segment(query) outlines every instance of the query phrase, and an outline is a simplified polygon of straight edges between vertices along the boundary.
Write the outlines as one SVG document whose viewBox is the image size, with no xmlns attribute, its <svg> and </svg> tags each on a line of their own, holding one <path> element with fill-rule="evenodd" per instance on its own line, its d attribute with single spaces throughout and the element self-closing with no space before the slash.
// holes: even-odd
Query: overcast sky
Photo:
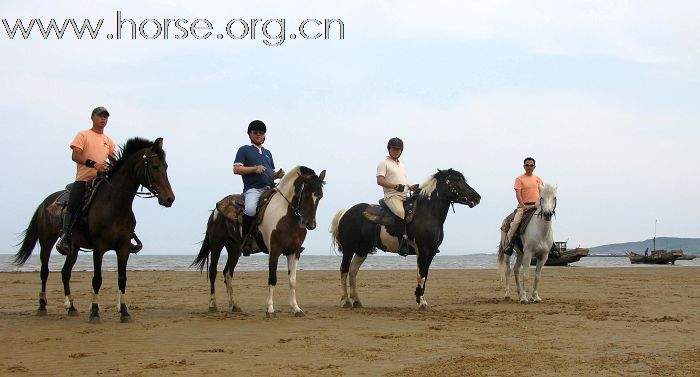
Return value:
<svg viewBox="0 0 700 377">
<path fill-rule="evenodd" d="M 651 238 L 656 220 L 659 236 L 698 237 L 700 134 L 700 3 L 692 1 L 357 1 L 350 2 L 300 1 L 155 1 L 85 2 L 3 1 L 0 12 L 11 28 L 19 18 L 26 28 L 32 18 L 64 20 L 104 19 L 98 38 L 77 40 L 70 27 L 61 41 L 53 35 L 44 41 L 37 29 L 26 39 L 9 39 L 4 25 L 0 25 L 0 80 L 1 170 L 0 253 L 15 253 L 19 235 L 44 197 L 74 180 L 75 164 L 71 161 L 69 145 L 76 132 L 90 127 L 90 110 L 101 104 L 112 113 L 106 131 L 120 146 L 130 137 L 163 138 L 176 200 L 172 208 L 159 207 L 155 200 L 135 199 L 137 232 L 145 244 L 143 254 L 196 254 L 213 204 L 227 194 L 241 192 L 242 180 L 231 172 L 235 151 L 249 140 L 244 132 L 251 119 L 262 119 L 269 127 L 265 146 L 272 151 L 277 166 L 288 170 L 296 164 L 327 171 L 325 193 L 317 214 L 318 228 L 307 235 L 305 254 L 331 254 L 327 229 L 334 212 L 361 202 L 376 202 L 383 193 L 375 181 L 376 164 L 386 156 L 386 140 L 397 135 L 405 141 L 404 161 L 411 183 L 421 183 L 438 169 L 459 169 L 483 198 L 477 207 L 456 206 L 446 219 L 443 254 L 495 252 L 501 221 L 517 204 L 512 186 L 526 156 L 537 158 L 536 174 L 558 187 L 558 207 L 554 227 L 555 239 L 586 247 Z M 121 41 L 106 35 L 115 34 L 117 12 L 138 24 L 147 19 L 208 19 L 213 35 L 207 40 L 175 39 L 176 29 L 167 38 L 130 40 L 130 26 L 125 24 Z M 345 27 L 343 41 L 334 28 L 329 39 L 300 39 L 298 25 L 306 19 L 341 19 Z M 264 19 L 256 24 L 256 39 L 217 38 L 231 19 Z M 286 40 L 274 48 L 260 30 L 265 20 L 284 18 Z M 158 34 L 155 20 L 143 24 L 146 36 Z M 323 29 L 314 23 L 307 23 L 307 35 Z M 268 35 L 279 33 L 278 23 L 268 23 Z M 243 34 L 240 21 L 231 31 Z"/>
</svg>

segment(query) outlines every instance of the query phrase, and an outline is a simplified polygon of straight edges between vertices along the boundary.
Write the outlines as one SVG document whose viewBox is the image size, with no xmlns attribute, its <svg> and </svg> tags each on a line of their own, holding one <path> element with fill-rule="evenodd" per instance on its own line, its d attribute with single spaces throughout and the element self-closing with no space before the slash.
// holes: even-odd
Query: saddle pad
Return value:
<svg viewBox="0 0 700 377">
<path fill-rule="evenodd" d="M 369 205 L 363 212 L 363 216 L 368 220 L 374 223 L 386 226 L 395 226 L 397 217 L 390 212 L 390 211 L 379 205 Z"/>
<path fill-rule="evenodd" d="M 235 204 L 235 201 L 242 199 L 241 195 L 236 194 L 227 196 L 216 203 L 216 208 L 218 212 L 228 219 L 232 221 L 237 221 L 238 215 L 240 211 L 240 207 Z"/>
<path fill-rule="evenodd" d="M 518 234 L 523 234 L 525 230 L 537 208 L 533 206 L 533 207 L 526 209 L 521 220 L 519 231 Z M 515 215 L 515 211 L 511 212 L 503 221 L 501 226 L 501 230 L 506 233 L 508 233 L 511 224 L 514 219 Z"/>
</svg>

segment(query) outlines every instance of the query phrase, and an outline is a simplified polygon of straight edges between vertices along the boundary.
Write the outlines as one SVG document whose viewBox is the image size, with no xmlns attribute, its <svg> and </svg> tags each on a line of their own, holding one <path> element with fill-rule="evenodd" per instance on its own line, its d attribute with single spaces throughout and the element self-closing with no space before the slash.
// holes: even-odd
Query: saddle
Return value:
<svg viewBox="0 0 700 377">
<path fill-rule="evenodd" d="M 522 235 L 527 227 L 533 216 L 537 208 L 533 206 L 525 210 L 516 235 Z M 510 225 L 514 219 L 516 210 L 514 211 L 506 217 L 502 223 L 501 230 L 507 234 L 510 229 Z"/>
<path fill-rule="evenodd" d="M 242 230 L 240 229 L 243 219 L 244 200 L 242 194 L 231 194 L 216 203 L 216 208 L 222 216 L 235 223 L 239 233 L 242 237 Z M 259 225 L 263 220 L 265 211 L 272 197 L 277 191 L 276 189 L 272 188 L 263 193 L 260 197 L 256 210 L 256 217 L 255 226 Z"/>
<path fill-rule="evenodd" d="M 366 209 L 363 212 L 363 216 L 368 220 L 376 224 L 391 227 L 401 224 L 401 219 L 392 212 L 387 205 L 384 199 L 378 200 L 379 205 L 368 205 Z M 417 196 L 415 193 L 404 202 L 405 220 L 406 224 L 411 223 L 413 219 L 417 205 Z"/>
<path fill-rule="evenodd" d="M 85 195 L 83 196 L 81 210 L 80 209 L 81 214 L 86 214 L 88 210 L 97 191 L 104 181 L 104 179 L 91 178 L 93 179 L 86 181 L 86 186 Z M 73 183 L 71 183 L 66 185 L 65 190 L 61 192 L 55 200 L 55 203 L 62 209 L 66 207 L 68 203 L 70 195 L 70 191 L 72 187 Z"/>
</svg>

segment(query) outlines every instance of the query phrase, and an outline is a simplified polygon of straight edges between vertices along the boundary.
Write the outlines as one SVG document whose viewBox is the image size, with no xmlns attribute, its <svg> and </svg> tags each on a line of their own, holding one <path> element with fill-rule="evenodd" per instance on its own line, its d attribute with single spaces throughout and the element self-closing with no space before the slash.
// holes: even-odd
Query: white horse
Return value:
<svg viewBox="0 0 700 377">
<path fill-rule="evenodd" d="M 543 302 L 538 293 L 538 284 L 541 277 L 541 270 L 547 259 L 553 243 L 552 220 L 555 211 L 557 200 L 556 196 L 557 188 L 549 184 L 540 187 L 540 198 L 536 205 L 535 213 L 521 236 L 523 246 L 523 250 L 516 246 L 516 259 L 513 269 L 515 281 L 518 291 L 520 304 L 528 304 L 529 302 L 526 296 L 525 283 L 529 276 L 529 267 L 533 257 L 537 259 L 534 282 L 532 292 L 532 300 L 536 303 Z M 508 243 L 506 232 L 501 231 L 501 238 L 497 257 L 501 281 L 504 282 L 504 300 L 510 300 L 509 277 L 511 271 L 510 260 L 511 256 L 504 253 L 505 248 Z"/>
</svg>

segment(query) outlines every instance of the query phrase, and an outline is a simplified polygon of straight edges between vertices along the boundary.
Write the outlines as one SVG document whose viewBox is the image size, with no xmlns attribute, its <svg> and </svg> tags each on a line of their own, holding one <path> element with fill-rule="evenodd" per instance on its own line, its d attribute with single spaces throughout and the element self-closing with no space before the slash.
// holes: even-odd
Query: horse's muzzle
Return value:
<svg viewBox="0 0 700 377">
<path fill-rule="evenodd" d="M 162 196 L 158 196 L 158 200 L 159 204 L 167 208 L 171 207 L 175 199 L 174 196 L 166 196 L 168 197 Z"/>
<path fill-rule="evenodd" d="M 467 197 L 463 197 L 456 201 L 460 204 L 468 205 L 471 209 L 472 208 L 479 204 L 480 200 L 480 198 L 475 199 L 465 198 Z"/>
</svg>

